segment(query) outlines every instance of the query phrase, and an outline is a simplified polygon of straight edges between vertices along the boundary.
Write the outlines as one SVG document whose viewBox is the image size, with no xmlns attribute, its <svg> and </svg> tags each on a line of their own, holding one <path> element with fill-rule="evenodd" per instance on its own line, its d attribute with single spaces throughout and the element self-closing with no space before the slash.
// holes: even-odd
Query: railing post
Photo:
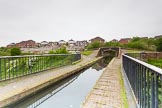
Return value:
<svg viewBox="0 0 162 108">
<path fill-rule="evenodd" d="M 155 84 L 155 91 L 156 89 L 155 96 L 155 108 L 158 108 L 158 85 L 159 87 L 158 82 L 159 77 L 160 76 L 156 75 Z"/>
<path fill-rule="evenodd" d="M 152 108 L 155 108 L 155 105 L 154 107 L 155 103 L 155 89 L 154 76 L 154 72 L 152 72 L 151 77 L 151 102 Z"/>
<path fill-rule="evenodd" d="M 0 60 L 0 80 L 2 80 L 2 68 L 1 57 Z"/>
<path fill-rule="evenodd" d="M 5 76 L 4 74 L 5 79 L 4 77 L 5 81 L 6 79 L 6 59 L 4 59 L 4 72 Z"/>
</svg>

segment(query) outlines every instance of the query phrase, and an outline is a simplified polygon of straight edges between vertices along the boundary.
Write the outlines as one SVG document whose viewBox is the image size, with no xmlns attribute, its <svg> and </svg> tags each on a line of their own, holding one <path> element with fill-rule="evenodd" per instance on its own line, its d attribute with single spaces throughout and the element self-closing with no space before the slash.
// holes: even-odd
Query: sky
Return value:
<svg viewBox="0 0 162 108">
<path fill-rule="evenodd" d="M 70 39 L 79 40 L 89 40 L 94 37 L 99 36 L 103 38 L 107 41 L 114 39 L 118 39 L 127 37 L 140 36 L 146 36 L 150 37 L 160 35 L 162 34 L 162 14 L 161 10 L 162 4 L 162 0 L 0 0 L 0 46 L 4 46 L 10 43 L 14 42 L 18 42 L 23 40 L 27 40 L 31 39 L 40 42 L 44 40 L 47 41 L 58 41 L 62 39 L 66 41 Z"/>
</svg>

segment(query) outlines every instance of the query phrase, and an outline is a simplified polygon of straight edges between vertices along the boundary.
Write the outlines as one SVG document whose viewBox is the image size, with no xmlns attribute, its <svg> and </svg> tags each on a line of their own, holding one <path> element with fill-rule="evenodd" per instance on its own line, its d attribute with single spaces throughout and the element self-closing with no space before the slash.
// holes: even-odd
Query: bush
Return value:
<svg viewBox="0 0 162 108">
<path fill-rule="evenodd" d="M 54 50 L 49 51 L 49 54 L 68 54 L 69 52 L 65 49 L 67 48 L 63 47 L 59 49 L 55 50 L 57 51 L 52 51 Z"/>
<path fill-rule="evenodd" d="M 12 48 L 10 52 L 11 53 L 11 57 L 12 56 L 20 55 L 21 53 L 21 52 L 20 48 L 15 48 L 17 47 L 13 48 Z"/>
<path fill-rule="evenodd" d="M 52 50 L 47 53 L 51 54 L 55 54 L 56 53 Z"/>
<path fill-rule="evenodd" d="M 63 47 L 55 51 L 55 54 L 68 54 L 68 50 L 67 52 L 66 47 Z"/>
<path fill-rule="evenodd" d="M 155 40 L 150 38 L 151 39 L 144 38 L 134 37 L 128 44 L 124 45 L 123 46 L 127 48 L 130 48 L 144 50 L 148 50 L 155 51 L 156 50 L 155 45 Z"/>
<path fill-rule="evenodd" d="M 119 47 L 122 46 L 118 43 L 120 42 L 113 42 L 109 41 L 111 42 L 106 42 L 105 45 L 105 47 Z"/>
<path fill-rule="evenodd" d="M 90 43 L 87 48 L 90 49 L 94 49 L 99 48 L 104 45 L 101 44 L 103 43 L 97 42 L 92 42 L 94 43 Z"/>
<path fill-rule="evenodd" d="M 162 38 L 158 38 L 160 39 L 157 39 L 156 43 L 157 49 L 157 51 L 162 51 Z"/>
<path fill-rule="evenodd" d="M 4 52 L 0 51 L 0 56 L 10 56 L 10 53 L 6 52 Z"/>
</svg>

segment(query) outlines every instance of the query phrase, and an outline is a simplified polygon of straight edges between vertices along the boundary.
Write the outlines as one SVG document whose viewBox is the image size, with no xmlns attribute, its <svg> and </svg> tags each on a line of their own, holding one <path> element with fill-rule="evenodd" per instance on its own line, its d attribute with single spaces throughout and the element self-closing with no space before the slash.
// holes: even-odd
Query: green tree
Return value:
<svg viewBox="0 0 162 108">
<path fill-rule="evenodd" d="M 118 43 L 120 42 L 115 42 L 109 41 L 111 42 L 106 42 L 105 45 L 107 47 L 117 47 L 122 46 Z"/>
<path fill-rule="evenodd" d="M 60 48 L 55 51 L 52 50 L 47 53 L 51 54 L 68 54 L 69 53 L 66 49 L 66 47 L 62 47 Z"/>
<path fill-rule="evenodd" d="M 52 50 L 51 50 L 47 53 L 52 54 L 56 53 Z"/>
<path fill-rule="evenodd" d="M 5 47 L 0 47 L 0 56 L 9 56 L 10 54 L 10 49 Z"/>
<path fill-rule="evenodd" d="M 20 48 L 14 47 L 16 48 L 12 48 L 10 52 L 12 57 L 13 56 L 14 56 L 22 54 L 21 53 L 21 52 Z"/>
<path fill-rule="evenodd" d="M 162 38 L 160 38 L 156 40 L 157 51 L 162 51 Z"/>
<path fill-rule="evenodd" d="M 90 43 L 87 48 L 89 49 L 93 49 L 102 47 L 103 46 L 102 43 L 98 42 L 92 42 L 94 43 Z"/>
<path fill-rule="evenodd" d="M 62 48 L 56 50 L 55 53 L 56 54 L 68 54 L 69 53 L 66 49 L 66 47 L 62 47 Z"/>
</svg>

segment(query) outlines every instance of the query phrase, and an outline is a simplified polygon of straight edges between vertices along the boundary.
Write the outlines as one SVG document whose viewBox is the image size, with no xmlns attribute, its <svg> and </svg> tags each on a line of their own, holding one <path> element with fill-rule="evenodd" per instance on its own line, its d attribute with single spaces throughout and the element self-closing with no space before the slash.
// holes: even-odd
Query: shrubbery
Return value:
<svg viewBox="0 0 162 108">
<path fill-rule="evenodd" d="M 69 52 L 65 49 L 67 48 L 63 47 L 59 49 L 55 50 L 57 51 L 52 51 L 54 50 L 49 51 L 49 54 L 68 54 Z"/>
<path fill-rule="evenodd" d="M 162 51 L 162 38 L 158 38 L 160 39 L 157 39 L 156 43 L 157 49 L 157 51 Z"/>
<path fill-rule="evenodd" d="M 13 56 L 21 55 L 21 51 L 20 48 L 14 47 L 16 48 L 12 48 L 10 52 L 12 57 Z"/>
<path fill-rule="evenodd" d="M 0 56 L 9 56 L 10 54 L 10 49 L 9 48 L 1 47 L 0 48 Z"/>
<path fill-rule="evenodd" d="M 90 43 L 87 47 L 87 49 L 94 49 L 99 48 L 103 46 L 103 44 L 99 42 L 92 42 L 94 43 Z"/>
</svg>

